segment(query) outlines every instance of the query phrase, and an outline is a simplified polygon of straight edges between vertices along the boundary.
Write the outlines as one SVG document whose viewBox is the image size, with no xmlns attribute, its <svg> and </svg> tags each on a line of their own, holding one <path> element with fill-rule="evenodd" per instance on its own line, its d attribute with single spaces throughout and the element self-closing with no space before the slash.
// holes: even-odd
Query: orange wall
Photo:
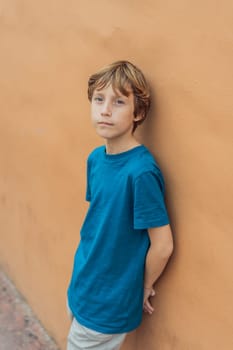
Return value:
<svg viewBox="0 0 233 350">
<path fill-rule="evenodd" d="M 167 198 L 175 239 L 175 252 L 166 272 L 157 285 L 158 294 L 154 301 L 156 311 L 152 317 L 147 316 L 139 330 L 128 337 L 123 350 L 206 350 L 233 349 L 232 258 L 233 154 L 232 150 L 233 104 L 232 100 L 233 56 L 233 2 L 229 0 L 216 1 L 184 0 L 171 1 L 89 0 L 54 1 L 2 0 L 0 6 L 0 98 L 1 102 L 0 131 L 0 238 L 0 263 L 26 298 L 47 329 L 64 350 L 68 324 L 65 309 L 65 294 L 71 271 L 74 252 L 79 239 L 79 230 L 87 208 L 85 201 L 85 161 L 89 152 L 103 141 L 96 136 L 89 120 L 89 107 L 86 95 L 86 83 L 89 75 L 102 65 L 118 59 L 129 59 L 143 69 L 153 88 L 153 97 L 156 104 L 145 123 L 138 132 L 139 140 L 147 145 L 156 156 L 164 173 L 167 185 Z"/>
</svg>

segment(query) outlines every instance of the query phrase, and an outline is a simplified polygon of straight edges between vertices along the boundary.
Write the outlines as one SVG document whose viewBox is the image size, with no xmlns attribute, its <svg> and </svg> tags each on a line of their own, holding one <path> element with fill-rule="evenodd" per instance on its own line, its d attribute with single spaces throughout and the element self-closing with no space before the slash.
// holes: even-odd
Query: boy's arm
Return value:
<svg viewBox="0 0 233 350">
<path fill-rule="evenodd" d="M 164 269 L 173 250 L 173 242 L 171 229 L 169 224 L 161 227 L 149 228 L 148 231 L 149 235 L 151 244 L 146 257 L 145 267 L 144 288 L 144 302 L 143 307 L 145 312 L 151 314 L 154 310 L 149 300 L 150 296 L 154 296 L 155 292 L 152 286 L 161 274 Z"/>
</svg>

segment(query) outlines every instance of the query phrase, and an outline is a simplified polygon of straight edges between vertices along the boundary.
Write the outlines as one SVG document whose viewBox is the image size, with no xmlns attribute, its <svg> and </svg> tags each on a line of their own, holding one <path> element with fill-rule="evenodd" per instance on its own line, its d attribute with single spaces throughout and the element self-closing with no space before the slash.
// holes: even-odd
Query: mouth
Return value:
<svg viewBox="0 0 233 350">
<path fill-rule="evenodd" d="M 98 122 L 98 125 L 108 126 L 112 126 L 114 124 L 107 122 Z"/>
</svg>

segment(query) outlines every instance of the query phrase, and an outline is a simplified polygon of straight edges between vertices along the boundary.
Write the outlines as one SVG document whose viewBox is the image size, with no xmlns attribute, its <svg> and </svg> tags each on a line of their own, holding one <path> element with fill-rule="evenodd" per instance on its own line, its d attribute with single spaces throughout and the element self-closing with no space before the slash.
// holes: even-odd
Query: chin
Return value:
<svg viewBox="0 0 233 350">
<path fill-rule="evenodd" d="M 101 137 L 105 139 L 110 139 L 114 137 L 114 136 L 110 134 L 110 133 L 103 130 L 101 131 L 97 130 L 97 134 Z"/>
</svg>

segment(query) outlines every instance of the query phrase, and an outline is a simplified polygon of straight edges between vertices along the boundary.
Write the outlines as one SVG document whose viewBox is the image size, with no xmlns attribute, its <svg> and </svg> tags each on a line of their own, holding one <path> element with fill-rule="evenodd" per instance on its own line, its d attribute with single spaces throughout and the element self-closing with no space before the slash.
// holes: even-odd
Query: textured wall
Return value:
<svg viewBox="0 0 233 350">
<path fill-rule="evenodd" d="M 232 134 L 233 120 L 232 82 L 233 76 L 233 4 L 231 0 L 215 1 L 168 1 L 92 0 L 42 0 L 38 2 L 26 0 L 0 0 L 0 148 L 0 262 L 29 302 L 45 326 L 64 350 L 68 323 L 65 311 L 65 294 L 71 271 L 73 256 L 79 237 L 79 231 L 87 206 L 84 200 L 85 190 L 85 160 L 91 149 L 103 142 L 96 136 L 89 120 L 89 107 L 86 95 L 86 82 L 89 75 L 102 65 L 118 59 L 129 59 L 142 68 L 153 87 L 154 106 L 146 122 L 138 132 L 139 139 L 148 146 L 157 158 L 164 173 L 167 185 L 167 198 L 175 239 L 175 252 L 166 272 L 157 285 L 158 294 L 154 301 L 156 311 L 152 317 L 146 316 L 140 329 L 128 337 L 123 350 L 228 350 L 233 349 L 232 258 L 233 154 Z"/>
</svg>

